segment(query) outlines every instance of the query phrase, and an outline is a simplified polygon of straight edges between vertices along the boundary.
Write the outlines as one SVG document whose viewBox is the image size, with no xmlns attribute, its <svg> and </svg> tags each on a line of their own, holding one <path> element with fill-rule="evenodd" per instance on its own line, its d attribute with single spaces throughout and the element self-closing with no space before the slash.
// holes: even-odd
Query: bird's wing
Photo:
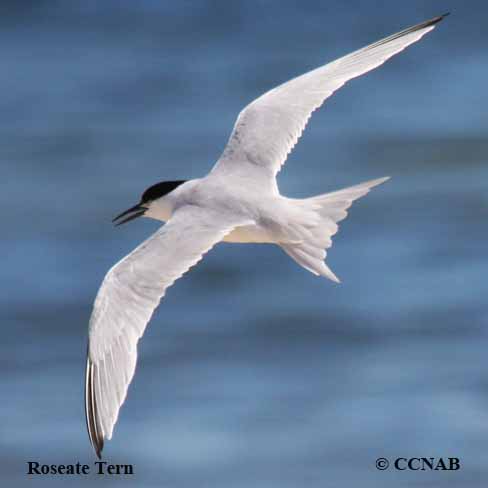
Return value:
<svg viewBox="0 0 488 488">
<path fill-rule="evenodd" d="M 105 277 L 96 298 L 89 326 L 89 342 L 87 359 L 85 400 L 87 427 L 91 442 L 99 458 L 105 439 L 110 439 L 121 406 L 125 399 L 128 387 L 134 374 L 137 355 L 137 343 L 166 290 L 170 286 L 201 259 L 204 254 L 236 227 L 251 223 L 246 219 L 230 215 L 226 215 L 196 206 L 185 206 L 177 210 L 165 225 L 112 268 Z"/>
<path fill-rule="evenodd" d="M 252 102 L 240 112 L 226 147 L 212 171 L 230 175 L 252 175 L 275 186 L 275 177 L 301 135 L 313 111 L 322 105 L 324 101 L 349 80 L 359 76 L 379 66 L 433 29 L 446 15 L 442 15 L 406 29 L 293 79 L 269 91 Z"/>
</svg>

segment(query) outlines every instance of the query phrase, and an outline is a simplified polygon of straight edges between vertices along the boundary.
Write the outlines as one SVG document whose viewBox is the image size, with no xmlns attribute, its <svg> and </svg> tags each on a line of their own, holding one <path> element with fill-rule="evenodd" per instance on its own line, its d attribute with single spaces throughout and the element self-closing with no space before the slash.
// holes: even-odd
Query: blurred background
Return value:
<svg viewBox="0 0 488 488">
<path fill-rule="evenodd" d="M 2 234 L 0 382 L 1 392 L 0 478 L 2 486 L 117 486 L 122 483 L 140 487 L 394 487 L 485 487 L 488 479 L 487 271 L 488 208 L 487 3 L 480 1 L 341 2 L 255 1 L 244 2 L 162 1 L 24 1 L 1 1 L 0 30 L 0 142 Z M 354 205 L 329 251 L 328 264 L 344 283 L 340 286 L 302 270 L 277 247 L 219 244 L 200 265 L 171 288 L 141 341 L 138 369 L 111 442 L 106 443 L 105 459 L 113 463 L 134 463 L 134 477 L 27 477 L 26 462 L 91 464 L 95 459 L 85 429 L 83 398 L 87 325 L 95 294 L 107 269 L 158 228 L 158 223 L 142 219 L 115 230 L 109 220 L 136 202 L 144 189 L 157 181 L 203 176 L 220 155 L 240 108 L 271 87 L 375 40 L 451 9 L 452 13 L 437 29 L 379 69 L 346 85 L 317 112 L 278 179 L 283 194 L 302 198 L 390 174 L 391 180 Z M 460 457 L 462 469 L 455 472 L 376 471 L 376 457 Z"/>
</svg>

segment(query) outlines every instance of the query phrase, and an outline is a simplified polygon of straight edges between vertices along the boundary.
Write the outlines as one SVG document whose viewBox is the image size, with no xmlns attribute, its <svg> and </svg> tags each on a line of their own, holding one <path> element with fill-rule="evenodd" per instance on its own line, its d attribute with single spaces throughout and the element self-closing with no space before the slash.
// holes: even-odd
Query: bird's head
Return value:
<svg viewBox="0 0 488 488">
<path fill-rule="evenodd" d="M 168 181 L 160 182 L 148 188 L 144 191 L 138 204 L 121 213 L 112 220 L 116 226 L 126 223 L 138 217 L 145 216 L 158 218 L 158 213 L 161 213 L 161 208 L 159 212 L 155 211 L 155 206 L 164 207 L 163 202 L 163 198 L 187 180 L 177 180 L 175 181 Z M 167 219 L 159 219 L 163 221 Z"/>
</svg>

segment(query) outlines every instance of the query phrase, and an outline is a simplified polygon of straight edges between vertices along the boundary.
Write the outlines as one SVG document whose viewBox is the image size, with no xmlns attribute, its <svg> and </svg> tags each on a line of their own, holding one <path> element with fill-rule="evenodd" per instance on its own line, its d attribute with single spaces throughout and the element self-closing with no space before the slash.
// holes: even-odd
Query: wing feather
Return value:
<svg viewBox="0 0 488 488">
<path fill-rule="evenodd" d="M 250 173 L 258 180 L 272 189 L 276 188 L 275 177 L 298 140 L 314 110 L 320 107 L 327 98 L 348 81 L 365 73 L 379 66 L 433 29 L 437 23 L 444 18 L 447 14 L 429 20 L 392 35 L 291 80 L 269 91 L 255 100 L 243 109 L 238 117 L 226 147 L 212 171 L 247 177 Z"/>
<path fill-rule="evenodd" d="M 125 399 L 128 387 L 134 375 L 137 357 L 137 343 L 153 313 L 168 287 L 201 259 L 203 255 L 237 226 L 249 224 L 248 220 L 233 216 L 218 214 L 210 210 L 194 206 L 186 206 L 177 210 L 168 223 L 113 267 L 105 277 L 96 298 L 89 326 L 89 342 L 86 371 L 85 403 L 87 428 L 92 445 L 99 458 L 103 449 L 104 439 L 110 439 L 121 407 Z"/>
</svg>

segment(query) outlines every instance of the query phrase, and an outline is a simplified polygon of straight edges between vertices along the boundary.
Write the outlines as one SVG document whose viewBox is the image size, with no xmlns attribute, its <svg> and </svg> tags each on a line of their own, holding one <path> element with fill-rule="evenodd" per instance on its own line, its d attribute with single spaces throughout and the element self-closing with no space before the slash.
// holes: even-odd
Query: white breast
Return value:
<svg viewBox="0 0 488 488">
<path fill-rule="evenodd" d="M 241 226 L 236 228 L 222 240 L 225 242 L 240 243 L 272 243 L 273 241 L 266 230 L 260 227 L 253 225 L 246 226 Z"/>
</svg>

